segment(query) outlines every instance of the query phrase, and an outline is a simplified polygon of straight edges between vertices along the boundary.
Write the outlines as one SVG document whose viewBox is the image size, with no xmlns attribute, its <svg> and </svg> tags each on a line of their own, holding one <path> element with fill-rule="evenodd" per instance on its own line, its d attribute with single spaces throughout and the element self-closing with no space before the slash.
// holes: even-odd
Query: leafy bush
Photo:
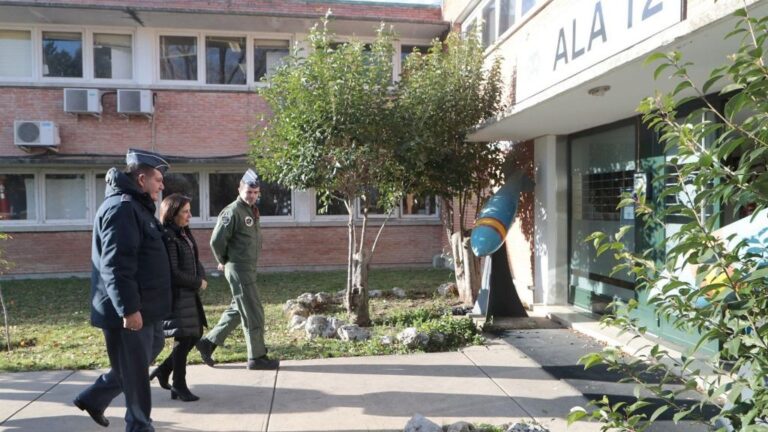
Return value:
<svg viewBox="0 0 768 432">
<path fill-rule="evenodd" d="M 694 418 L 720 431 L 741 431 L 764 430 L 768 422 L 768 360 L 768 321 L 765 314 L 768 309 L 768 249 L 765 244 L 768 222 L 765 209 L 768 202 L 768 69 L 763 58 L 768 29 L 768 17 L 751 18 L 744 8 L 734 13 L 739 19 L 736 29 L 725 37 L 742 37 L 738 51 L 729 57 L 729 63 L 712 71 L 708 80 L 699 87 L 688 75 L 689 66 L 678 52 L 652 55 L 648 61 L 661 61 L 655 72 L 656 77 L 667 70 L 680 82 L 672 92 L 644 100 L 639 109 L 647 125 L 657 131 L 668 155 L 664 176 L 653 181 L 668 185 L 661 195 L 650 201 L 640 192 L 637 197 L 625 197 L 621 206 L 634 205 L 636 213 L 650 230 L 662 226 L 670 216 L 686 220 L 678 232 L 662 241 L 663 258 L 653 248 L 635 253 L 622 242 L 626 227 L 616 234 L 596 233 L 590 236 L 599 254 L 612 252 L 620 262 L 613 272 L 626 271 L 634 275 L 639 289 L 649 293 L 648 303 L 660 318 L 674 324 L 678 329 L 699 334 L 698 343 L 679 360 L 657 345 L 650 346 L 647 354 L 626 361 L 614 347 L 582 358 L 585 368 L 600 363 L 627 374 L 638 384 L 637 403 L 612 403 L 607 396 L 593 403 L 599 408 L 591 413 L 576 408 L 569 417 L 569 422 L 588 416 L 603 422 L 602 430 L 644 431 L 660 414 L 667 412 L 675 421 Z M 750 229 L 756 230 L 753 239 L 736 241 L 734 234 L 720 239 L 715 231 L 721 221 L 722 209 L 751 209 Z M 616 314 L 605 317 L 604 322 L 641 335 L 646 331 L 635 319 L 639 302 L 633 299 L 625 304 L 617 304 Z M 703 345 L 717 346 L 717 352 L 707 362 L 714 375 L 705 379 L 693 363 Z M 700 403 L 691 406 L 679 403 L 681 393 L 703 386 L 705 392 Z M 719 93 L 729 99 L 721 111 L 704 96 L 723 81 L 727 83 Z M 641 387 L 663 404 L 649 416 L 639 411 L 649 404 L 640 394 Z M 661 380 L 651 383 L 636 372 L 641 361 L 650 364 Z M 684 118 L 680 107 L 696 98 L 702 107 Z M 701 409 L 706 406 L 717 408 L 713 414 Z M 677 199 L 675 204 L 663 203 L 666 197 Z"/>
<path fill-rule="evenodd" d="M 425 321 L 418 325 L 417 329 L 430 335 L 430 341 L 427 347 L 427 351 L 445 351 L 472 344 L 481 344 L 483 339 L 474 323 L 471 319 L 466 317 L 460 318 L 455 318 L 451 315 L 445 314 L 436 319 Z M 442 334 L 444 337 L 441 341 L 434 337 L 438 333 Z"/>
<path fill-rule="evenodd" d="M 388 315 L 376 320 L 376 325 L 380 325 L 396 327 L 416 327 L 425 322 L 438 319 L 445 314 L 445 310 L 437 306 L 428 307 L 401 309 L 395 311 Z"/>
</svg>

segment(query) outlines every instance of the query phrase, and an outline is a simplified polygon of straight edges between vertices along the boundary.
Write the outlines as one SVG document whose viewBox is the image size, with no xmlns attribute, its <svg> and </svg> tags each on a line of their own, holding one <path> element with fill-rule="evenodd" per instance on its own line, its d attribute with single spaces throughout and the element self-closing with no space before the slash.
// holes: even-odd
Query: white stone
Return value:
<svg viewBox="0 0 768 432">
<path fill-rule="evenodd" d="M 348 341 L 361 341 L 370 339 L 370 331 L 366 329 L 360 327 L 356 325 L 351 324 L 341 326 L 338 330 L 338 334 L 341 340 Z"/>
<path fill-rule="evenodd" d="M 477 430 L 473 424 L 464 421 L 460 421 L 449 425 L 446 427 L 445 432 L 472 432 Z"/>
<path fill-rule="evenodd" d="M 315 307 L 316 305 L 315 301 L 315 296 L 311 293 L 304 293 L 297 297 L 296 301 L 300 304 L 311 309 Z"/>
<path fill-rule="evenodd" d="M 391 345 L 393 342 L 391 337 L 389 336 L 381 336 L 379 339 L 379 343 L 383 345 Z"/>
<path fill-rule="evenodd" d="M 383 295 L 381 290 L 370 290 L 368 294 L 369 298 L 379 298 Z"/>
<path fill-rule="evenodd" d="M 419 347 L 424 347 L 428 344 L 429 340 L 429 336 L 428 335 L 418 331 L 415 327 L 409 327 L 400 332 L 397 336 L 397 338 L 402 344 L 411 349 Z"/>
<path fill-rule="evenodd" d="M 453 297 L 458 296 L 458 290 L 456 284 L 453 282 L 447 282 L 449 283 L 444 283 L 440 285 L 437 289 L 438 295 L 445 297 Z"/>
<path fill-rule="evenodd" d="M 346 324 L 345 322 L 335 317 L 327 318 L 328 325 L 326 329 L 323 333 L 322 336 L 326 338 L 335 338 L 338 336 L 337 332 L 339 328 Z"/>
<path fill-rule="evenodd" d="M 323 292 L 319 292 L 314 295 L 314 303 L 316 307 L 321 308 L 325 307 L 333 302 L 333 297 L 329 293 Z"/>
<path fill-rule="evenodd" d="M 300 315 L 293 315 L 289 324 L 289 328 L 291 331 L 303 329 L 306 323 L 307 319 L 304 317 Z"/>
<path fill-rule="evenodd" d="M 317 315 L 312 315 L 307 318 L 305 326 L 305 330 L 307 337 L 311 339 L 316 337 L 320 337 L 324 335 L 327 330 L 329 326 L 328 320 L 325 316 Z"/>
<path fill-rule="evenodd" d="M 417 413 L 409 420 L 404 429 L 404 432 L 443 432 L 442 427 L 431 421 L 420 414 Z"/>
<path fill-rule="evenodd" d="M 402 288 L 394 287 L 396 288 L 392 288 L 391 292 L 394 297 L 399 298 L 406 298 L 406 293 Z"/>
<path fill-rule="evenodd" d="M 506 430 L 506 432 L 549 432 L 549 429 L 537 424 L 517 423 L 512 423 Z"/>
</svg>

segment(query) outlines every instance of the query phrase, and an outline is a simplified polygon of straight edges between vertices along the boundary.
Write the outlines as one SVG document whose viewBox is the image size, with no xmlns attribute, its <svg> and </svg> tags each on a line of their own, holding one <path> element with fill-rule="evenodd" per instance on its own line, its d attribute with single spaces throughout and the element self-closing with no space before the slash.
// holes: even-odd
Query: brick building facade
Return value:
<svg viewBox="0 0 768 432">
<path fill-rule="evenodd" d="M 0 230 L 14 237 L 4 244 L 7 259 L 15 264 L 11 276 L 82 273 L 89 271 L 91 223 L 103 195 L 103 176 L 108 167 L 121 165 L 127 148 L 148 149 L 167 155 L 173 166 L 166 183 L 167 192 L 185 192 L 194 198 L 192 226 L 200 243 L 205 245 L 219 210 L 235 197 L 236 181 L 247 166 L 248 139 L 261 116 L 270 114 L 266 103 L 256 92 L 263 76 L 276 66 L 292 44 L 302 45 L 309 28 L 331 8 L 333 15 L 331 28 L 340 40 L 373 38 L 380 21 L 392 25 L 399 36 L 393 74 L 398 74 L 402 55 L 412 46 L 423 46 L 446 32 L 450 25 L 443 21 L 439 4 L 392 4 L 337 1 L 90 1 L 0 1 Z M 346 261 L 346 216 L 340 212 L 320 215 L 314 191 L 288 190 L 276 184 L 265 184 L 262 208 L 265 245 L 262 270 L 342 268 Z M 402 205 L 385 230 L 373 261 L 374 265 L 400 266 L 428 265 L 442 249 L 444 238 L 437 207 L 426 197 L 420 207 Z M 118 90 L 149 91 L 154 112 L 148 115 L 128 115 L 118 112 Z M 54 124 L 61 142 L 24 145 L 21 126 L 25 122 L 42 131 Z M 65 89 L 85 89 L 76 94 L 101 104 L 99 112 L 73 114 L 64 97 Z M 202 254 L 207 267 L 215 264 L 206 247 Z M 98 90 L 96 100 L 87 95 L 89 90 Z"/>
</svg>

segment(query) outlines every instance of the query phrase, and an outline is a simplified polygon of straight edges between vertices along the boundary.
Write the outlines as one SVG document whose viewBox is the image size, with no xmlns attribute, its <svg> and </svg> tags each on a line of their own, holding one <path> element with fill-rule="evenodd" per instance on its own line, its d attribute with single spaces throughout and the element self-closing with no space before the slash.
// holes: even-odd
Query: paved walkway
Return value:
<svg viewBox="0 0 768 432">
<path fill-rule="evenodd" d="M 153 383 L 153 420 L 158 431 L 297 431 L 308 432 L 331 431 L 400 431 L 416 412 L 440 424 L 448 424 L 461 420 L 499 425 L 515 421 L 537 421 L 554 431 L 566 431 L 566 418 L 571 406 L 587 404 L 586 400 L 575 387 L 545 371 L 541 366 L 501 337 L 484 347 L 470 347 L 459 352 L 294 361 L 284 361 L 278 371 L 247 371 L 242 364 L 226 364 L 211 368 L 202 365 L 189 367 L 188 376 L 192 390 L 201 397 L 200 401 L 187 403 L 171 400 L 169 393 Z M 0 431 L 91 431 L 124 430 L 122 396 L 105 412 L 112 424 L 106 429 L 97 426 L 88 416 L 71 405 L 72 398 L 98 376 L 99 371 L 51 371 L 45 372 L 0 374 Z M 567 429 L 574 432 L 599 431 L 599 424 L 579 423 Z"/>
</svg>

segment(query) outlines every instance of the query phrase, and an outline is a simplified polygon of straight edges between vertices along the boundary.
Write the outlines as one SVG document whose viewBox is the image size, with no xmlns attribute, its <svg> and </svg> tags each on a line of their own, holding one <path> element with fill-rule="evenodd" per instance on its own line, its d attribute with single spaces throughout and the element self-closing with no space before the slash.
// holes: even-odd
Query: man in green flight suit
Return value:
<svg viewBox="0 0 768 432">
<path fill-rule="evenodd" d="M 223 270 L 232 292 L 233 299 L 228 309 L 224 311 L 218 323 L 196 345 L 204 362 L 213 368 L 215 362 L 211 356 L 216 347 L 221 345 L 238 324 L 242 324 L 248 352 L 248 370 L 272 370 L 278 368 L 280 361 L 268 358 L 264 340 L 264 327 L 265 321 L 263 308 L 256 285 L 256 266 L 262 242 L 257 204 L 260 196 L 260 185 L 259 176 L 250 168 L 242 177 L 238 190 L 238 198 L 221 211 L 210 239 L 210 245 L 214 256 L 218 263 L 219 270 Z"/>
</svg>

